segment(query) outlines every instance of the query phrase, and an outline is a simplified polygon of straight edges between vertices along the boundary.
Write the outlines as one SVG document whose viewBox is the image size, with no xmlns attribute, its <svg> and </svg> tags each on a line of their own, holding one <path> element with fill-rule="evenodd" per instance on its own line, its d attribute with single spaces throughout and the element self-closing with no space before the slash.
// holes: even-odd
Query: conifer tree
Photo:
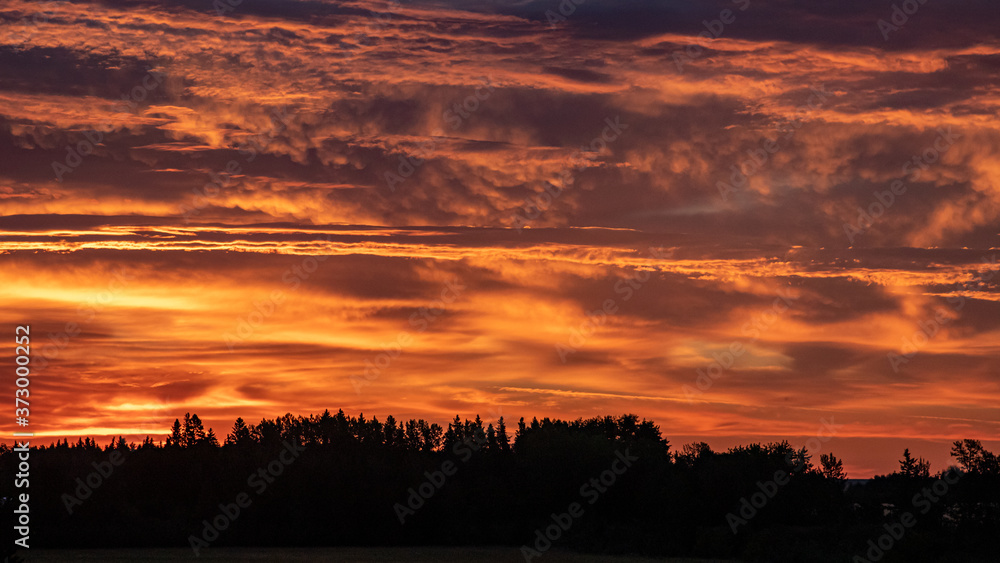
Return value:
<svg viewBox="0 0 1000 563">
<path fill-rule="evenodd" d="M 180 447 L 184 444 L 181 424 L 179 420 L 176 418 L 171 428 L 171 433 L 166 442 L 168 447 Z"/>
<path fill-rule="evenodd" d="M 241 446 L 246 445 L 252 442 L 251 432 L 242 417 L 238 417 L 235 422 L 231 431 L 227 436 L 225 440 L 225 445 L 236 445 Z"/>
</svg>

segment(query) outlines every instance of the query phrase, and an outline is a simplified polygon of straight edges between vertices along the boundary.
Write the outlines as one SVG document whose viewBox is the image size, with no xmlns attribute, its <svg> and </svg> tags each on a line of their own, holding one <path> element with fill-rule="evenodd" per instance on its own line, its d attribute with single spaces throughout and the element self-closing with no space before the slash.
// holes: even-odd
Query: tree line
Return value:
<svg viewBox="0 0 1000 563">
<path fill-rule="evenodd" d="M 929 462 L 903 450 L 898 471 L 866 481 L 846 479 L 842 460 L 827 452 L 815 459 L 806 448 L 793 448 L 788 442 L 756 443 L 716 452 L 704 441 L 673 449 L 656 424 L 632 414 L 572 420 L 521 418 L 510 431 L 503 417 L 495 421 L 453 419 L 446 427 L 424 421 L 353 417 L 341 412 L 304 416 L 287 415 L 250 424 L 238 417 L 222 441 L 192 412 L 174 421 L 167 435 L 130 444 L 120 435 L 102 447 L 91 437 L 32 448 L 32 531 L 41 547 L 105 547 L 190 546 L 193 537 L 209 546 L 451 545 L 507 545 L 534 560 L 549 546 L 597 553 L 738 558 L 749 561 L 887 561 L 990 560 L 1000 546 L 1000 460 L 978 440 L 957 440 L 951 450 L 956 466 L 932 473 Z M 0 468 L 9 476 L 18 462 L 8 446 L 0 444 Z M 0 497 L 13 497 L 11 479 L 0 484 Z M 581 514 L 570 517 L 566 509 L 579 502 Z M 564 527 L 551 540 L 553 521 Z M 4 519 L 13 517 L 5 500 Z M 225 509 L 231 518 L 215 521 Z M 234 517 L 237 499 L 245 503 Z"/>
</svg>

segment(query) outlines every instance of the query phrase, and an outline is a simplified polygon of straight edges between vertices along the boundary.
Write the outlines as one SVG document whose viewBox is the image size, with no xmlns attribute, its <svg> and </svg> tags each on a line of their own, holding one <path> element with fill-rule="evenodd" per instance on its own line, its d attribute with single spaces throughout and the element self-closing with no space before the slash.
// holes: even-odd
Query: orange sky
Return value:
<svg viewBox="0 0 1000 563">
<path fill-rule="evenodd" d="M 747 442 L 786 439 L 805 446 L 825 419 L 838 426 L 817 453 L 837 453 L 854 478 L 892 471 L 905 446 L 944 470 L 951 440 L 977 437 L 996 449 L 1000 412 L 998 245 L 1000 138 L 996 121 L 1000 41 L 969 0 L 967 13 L 943 13 L 929 3 L 886 40 L 876 25 L 883 11 L 831 11 L 812 1 L 784 11 L 781 2 L 754 2 L 714 40 L 697 39 L 703 22 L 743 2 L 708 3 L 695 10 L 667 1 L 652 18 L 629 1 L 608 12 L 605 2 L 590 0 L 564 21 L 548 24 L 545 1 L 480 3 L 247 2 L 222 16 L 200 3 L 3 3 L 5 33 L 0 40 L 0 309 L 4 327 L 31 323 L 35 361 L 31 427 L 42 437 L 164 434 L 173 419 L 190 410 L 224 436 L 234 420 L 333 411 L 446 422 L 455 416 L 572 418 L 630 412 L 655 421 L 674 446 L 701 439 L 720 449 Z M 678 69 L 673 56 L 700 42 L 707 48 Z M 967 33 L 937 33 L 931 24 L 942 16 Z M 877 217 L 859 226 L 860 207 Z"/>
</svg>

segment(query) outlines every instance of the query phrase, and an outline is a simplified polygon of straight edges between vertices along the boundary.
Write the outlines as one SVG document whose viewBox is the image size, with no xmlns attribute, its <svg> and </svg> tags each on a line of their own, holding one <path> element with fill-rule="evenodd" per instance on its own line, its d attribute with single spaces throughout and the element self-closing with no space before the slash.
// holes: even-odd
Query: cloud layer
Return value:
<svg viewBox="0 0 1000 563">
<path fill-rule="evenodd" d="M 805 443 L 824 417 L 842 425 L 833 447 L 857 477 L 892 470 L 903 448 L 925 443 L 923 455 L 943 469 L 950 439 L 995 437 L 998 424 L 997 220 L 1000 213 L 1000 140 L 996 121 L 1000 47 L 988 2 L 925 3 L 901 16 L 881 4 L 741 0 L 714 3 L 585 1 L 571 11 L 557 2 L 348 2 L 220 2 L 7 2 L 0 45 L 0 277 L 5 326 L 31 323 L 40 364 L 33 426 L 46 436 L 162 432 L 176 415 L 192 409 L 222 434 L 232 419 L 335 409 L 446 421 L 456 414 L 575 417 L 629 411 L 657 420 L 668 437 L 715 437 L 719 444 L 777 437 Z"/>
</svg>

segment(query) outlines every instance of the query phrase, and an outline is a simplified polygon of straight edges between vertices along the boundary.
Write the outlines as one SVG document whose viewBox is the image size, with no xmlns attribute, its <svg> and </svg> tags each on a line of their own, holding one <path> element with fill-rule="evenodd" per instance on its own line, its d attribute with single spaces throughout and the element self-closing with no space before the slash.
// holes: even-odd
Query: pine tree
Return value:
<svg viewBox="0 0 1000 563">
<path fill-rule="evenodd" d="M 397 431 L 396 420 L 392 415 L 388 415 L 383 427 L 384 435 L 384 442 L 386 446 L 391 447 L 397 445 Z"/>
<path fill-rule="evenodd" d="M 951 454 L 966 472 L 982 475 L 1000 475 L 1000 456 L 985 449 L 980 440 L 967 439 L 954 441 Z"/>
<path fill-rule="evenodd" d="M 499 450 L 499 445 L 497 440 L 495 431 L 492 423 L 490 423 L 487 428 L 486 435 L 486 447 L 488 451 L 495 452 Z"/>
<path fill-rule="evenodd" d="M 199 445 L 205 442 L 206 438 L 206 433 L 202 422 L 196 413 L 191 416 L 192 438 L 191 445 Z"/>
<path fill-rule="evenodd" d="M 250 429 L 242 418 L 238 417 L 235 422 L 231 431 L 225 440 L 225 445 L 232 445 L 243 446 L 252 442 Z"/>
<path fill-rule="evenodd" d="M 195 441 L 194 436 L 194 430 L 190 413 L 185 413 L 184 418 L 182 434 L 183 438 L 181 443 L 183 447 L 192 447 Z"/>
<path fill-rule="evenodd" d="M 820 458 L 821 470 L 821 474 L 825 477 L 833 480 L 842 481 L 846 479 L 846 474 L 843 468 L 843 462 L 831 453 L 829 454 L 821 454 Z"/>
<path fill-rule="evenodd" d="M 806 448 L 803 447 L 793 453 L 792 457 L 793 461 L 793 471 L 796 473 L 800 473 L 804 474 L 812 472 L 813 468 L 813 465 L 811 461 L 812 455 L 808 453 Z"/>
<path fill-rule="evenodd" d="M 444 434 L 444 443 L 443 443 L 445 450 L 450 451 L 453 446 L 464 439 L 464 427 L 459 416 L 457 414 L 453 421 L 449 423 L 447 431 Z"/>
<path fill-rule="evenodd" d="M 167 447 L 182 447 L 184 443 L 181 424 L 179 420 L 176 418 L 171 428 L 171 433 L 167 440 Z"/>
<path fill-rule="evenodd" d="M 415 451 L 419 451 L 421 446 L 421 435 L 419 426 L 417 420 L 411 419 L 405 423 L 405 442 L 407 450 Z"/>
<path fill-rule="evenodd" d="M 923 458 L 913 459 L 907 447 L 904 451 L 903 459 L 899 460 L 900 468 L 900 473 L 907 477 L 929 477 L 929 462 Z"/>
<path fill-rule="evenodd" d="M 333 439 L 335 428 L 335 420 L 328 409 L 326 409 L 319 419 L 319 431 L 321 443 L 325 445 L 331 443 Z"/>
<path fill-rule="evenodd" d="M 506 427 L 504 417 L 502 416 L 498 419 L 497 439 L 501 453 L 502 452 L 510 452 L 510 447 L 509 438 L 506 431 Z"/>
</svg>

